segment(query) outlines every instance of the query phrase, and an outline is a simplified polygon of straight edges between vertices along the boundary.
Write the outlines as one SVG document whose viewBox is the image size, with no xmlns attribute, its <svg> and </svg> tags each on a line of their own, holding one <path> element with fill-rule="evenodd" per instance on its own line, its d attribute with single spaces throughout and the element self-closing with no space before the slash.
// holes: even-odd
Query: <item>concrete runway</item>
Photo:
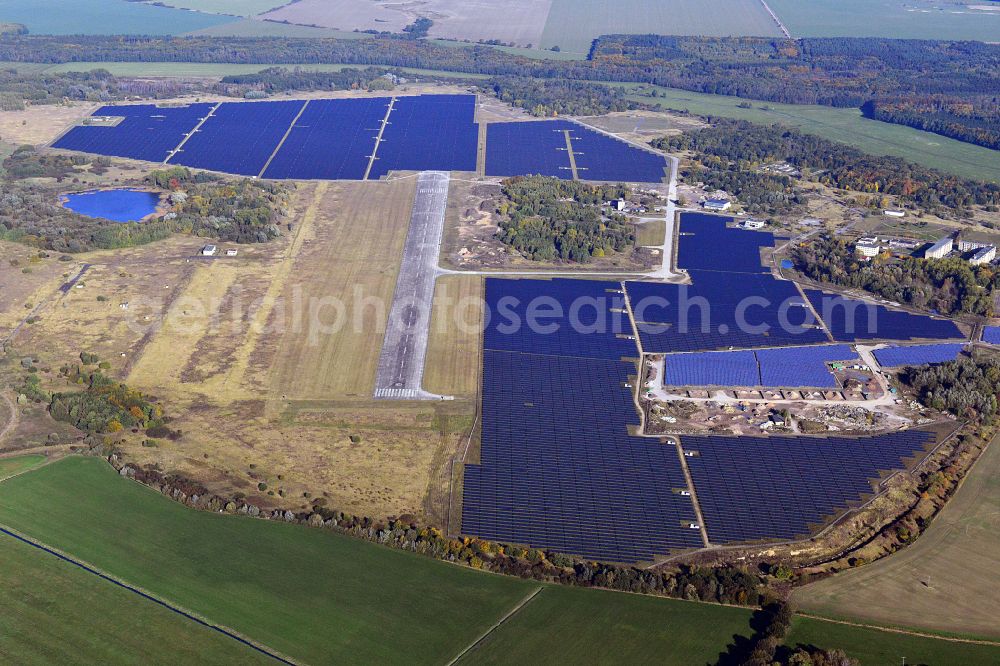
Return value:
<svg viewBox="0 0 1000 666">
<path fill-rule="evenodd" d="M 417 186 L 402 260 L 376 374 L 374 397 L 384 399 L 439 399 L 443 397 L 423 391 L 421 385 L 428 340 L 432 302 L 449 188 L 450 176 L 447 172 L 422 172 L 417 177 Z"/>
</svg>

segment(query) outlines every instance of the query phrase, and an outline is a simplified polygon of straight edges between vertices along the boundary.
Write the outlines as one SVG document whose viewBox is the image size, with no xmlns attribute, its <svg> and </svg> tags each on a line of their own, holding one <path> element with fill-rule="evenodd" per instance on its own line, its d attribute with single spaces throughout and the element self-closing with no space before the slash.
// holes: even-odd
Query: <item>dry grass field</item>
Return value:
<svg viewBox="0 0 1000 666">
<path fill-rule="evenodd" d="M 663 244 L 666 231 L 666 224 L 664 220 L 650 220 L 637 225 L 636 236 L 636 243 L 640 246 L 658 246 Z"/>
<path fill-rule="evenodd" d="M 435 288 L 430 334 L 423 378 L 423 388 L 433 393 L 461 397 L 475 397 L 479 387 L 481 348 L 481 326 L 483 299 L 483 278 L 473 275 L 449 275 L 438 278 Z"/>
<path fill-rule="evenodd" d="M 927 530 L 914 544 L 887 558 L 863 567 L 847 571 L 796 590 L 794 600 L 804 610 L 835 617 L 848 617 L 874 623 L 1000 639 L 1000 580 L 996 573 L 996 554 L 1000 549 L 1000 440 L 993 440 L 963 485 Z"/>
<path fill-rule="evenodd" d="M 0 138 L 5 142 L 19 145 L 28 144 L 37 145 L 50 143 L 69 127 L 97 109 L 99 105 L 91 103 L 72 103 L 65 105 L 50 105 L 30 106 L 23 110 L 15 111 L 0 111 Z"/>
</svg>

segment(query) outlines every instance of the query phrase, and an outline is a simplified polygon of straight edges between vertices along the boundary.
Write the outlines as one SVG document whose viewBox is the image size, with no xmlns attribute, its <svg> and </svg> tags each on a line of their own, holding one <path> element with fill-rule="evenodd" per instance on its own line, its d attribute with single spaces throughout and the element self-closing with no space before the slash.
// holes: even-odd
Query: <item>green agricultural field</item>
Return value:
<svg viewBox="0 0 1000 666">
<path fill-rule="evenodd" d="M 303 526 L 190 510 L 116 474 L 105 461 L 95 458 L 67 458 L 0 483 L 0 524 L 8 526 L 266 646 L 306 662 L 444 663 L 462 654 L 468 663 L 604 662 L 712 663 L 736 636 L 749 634 L 749 610 L 619 593 L 552 586 L 479 572 Z M 169 622 L 171 615 L 161 607 L 26 545 L 9 557 L 19 542 L 0 534 L 0 635 L 20 638 L 0 642 L 0 654 L 31 654 L 38 639 L 50 644 L 42 660 L 58 660 L 58 649 L 83 655 L 85 663 L 106 662 L 98 650 L 127 645 L 132 634 L 147 641 L 135 651 L 136 662 L 152 662 L 166 643 L 171 662 L 184 661 L 183 649 L 201 652 L 203 663 L 232 661 L 225 639 L 213 644 L 192 620 L 188 627 Z M 843 646 L 874 664 L 895 649 L 905 649 L 914 662 L 931 660 L 960 644 L 797 618 L 793 640 L 832 647 Z M 974 666 L 999 656 L 992 648 L 962 647 L 963 663 Z M 23 604 L 46 614 L 17 618 Z M 533 597 L 499 626 L 494 626 L 533 593 Z M 102 627 L 113 627 L 115 640 L 103 640 Z"/>
<path fill-rule="evenodd" d="M 779 29 L 759 0 L 620 0 L 614 3 L 603 0 L 553 0 L 542 35 L 541 46 L 546 49 L 557 45 L 565 52 L 588 53 L 593 39 L 605 33 L 727 36 L 731 35 L 752 36 L 781 36 Z"/>
<path fill-rule="evenodd" d="M 638 91 L 629 98 L 646 103 L 661 104 L 665 109 L 687 111 L 698 115 L 734 118 L 760 123 L 778 123 L 795 127 L 830 140 L 841 142 L 872 154 L 896 156 L 929 167 L 971 178 L 1000 181 L 1000 151 L 993 150 L 907 127 L 863 118 L 859 110 L 820 106 L 779 104 L 719 95 L 705 94 L 676 89 L 645 86 L 639 89 L 633 84 L 618 84 Z M 654 89 L 657 96 L 651 96 Z"/>
<path fill-rule="evenodd" d="M 866 566 L 844 572 L 796 590 L 794 599 L 803 608 L 822 615 L 860 618 L 869 623 L 916 627 L 931 631 L 970 634 L 1000 640 L 1000 580 L 997 575 L 995 555 L 1000 549 L 1000 440 L 996 439 L 987 449 L 961 487 L 921 537 L 914 544 L 889 557 Z"/>
<path fill-rule="evenodd" d="M 121 0 L 0 0 L 0 18 L 7 22 L 22 23 L 33 34 L 121 34 L 176 35 L 232 21 L 233 17 L 202 13 Z"/>
<path fill-rule="evenodd" d="M 553 51 L 545 49 L 489 45 L 490 48 L 510 54 L 538 60 L 559 60 L 563 61 L 576 60 L 587 60 L 587 54 L 583 53 L 563 51 Z M 432 42 L 440 46 L 460 48 L 470 48 L 483 45 L 445 39 L 433 39 Z"/>
<path fill-rule="evenodd" d="M 376 663 L 444 662 L 459 652 L 534 589 L 538 584 L 478 572 L 322 531 L 299 526 L 195 511 L 170 501 L 151 490 L 119 477 L 104 460 L 93 458 L 69 458 L 0 484 L 0 522 L 90 563 L 118 577 L 246 635 L 278 651 L 309 663 L 354 662 Z"/>
<path fill-rule="evenodd" d="M 808 0 L 768 0 L 769 5 L 781 19 L 794 37 L 873 37 L 935 39 L 947 40 L 951 39 L 993 41 L 1000 39 L 1000 7 L 991 11 L 974 9 L 969 6 L 988 6 L 996 4 L 987 0 L 980 2 L 961 0 Z"/>
<path fill-rule="evenodd" d="M 188 663 L 211 664 L 266 664 L 274 661 L 233 639 L 142 598 L 10 536 L 0 533 L 0 639 L 0 662 L 11 664 L 69 664 L 73 663 L 110 664 L 169 664 Z"/>
<path fill-rule="evenodd" d="M 986 666 L 1000 663 L 1000 647 L 943 640 L 934 638 L 845 625 L 798 616 L 793 619 L 792 628 L 785 642 L 789 646 L 800 644 L 817 646 L 830 649 L 839 648 L 860 661 L 863 666 L 900 664 L 905 656 L 905 664 L 928 664 L 933 666 L 955 664 L 966 666 Z"/>
<path fill-rule="evenodd" d="M 0 480 L 23 472 L 39 465 L 45 461 L 45 457 L 40 455 L 27 455 L 11 458 L 0 458 Z"/>
<path fill-rule="evenodd" d="M 600 591 L 563 587 L 547 587 L 464 658 L 461 663 L 476 664 L 529 664 L 536 663 L 607 664 L 611 663 L 681 665 L 715 663 L 734 636 L 748 634 L 750 610 Z"/>
</svg>

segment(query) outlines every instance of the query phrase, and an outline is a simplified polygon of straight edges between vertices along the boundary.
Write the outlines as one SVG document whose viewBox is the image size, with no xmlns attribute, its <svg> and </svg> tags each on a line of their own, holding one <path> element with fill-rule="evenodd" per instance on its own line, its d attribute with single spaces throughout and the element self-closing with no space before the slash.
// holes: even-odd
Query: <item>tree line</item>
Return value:
<svg viewBox="0 0 1000 666">
<path fill-rule="evenodd" d="M 56 63 L 82 61 L 143 62 L 205 62 L 273 65 L 283 63 L 323 63 L 416 68 L 501 76 L 642 83 L 784 103 L 860 107 L 875 99 L 938 96 L 971 106 L 977 117 L 997 121 L 996 91 L 1000 89 L 1000 45 L 977 42 L 884 39 L 880 38 L 811 38 L 807 39 L 678 37 L 650 35 L 606 35 L 596 39 L 587 60 L 571 61 L 532 59 L 480 45 L 457 48 L 406 36 L 382 34 L 355 40 L 316 38 L 70 36 L 8 35 L 0 38 L 0 61 Z M 927 123 L 928 128 L 964 140 L 977 140 L 976 122 L 957 115 L 949 124 Z"/>
<path fill-rule="evenodd" d="M 922 404 L 938 410 L 946 410 L 960 417 L 976 420 L 990 421 L 997 415 L 998 399 L 1000 392 L 1000 360 L 994 357 L 983 359 L 960 358 L 946 363 L 907 368 L 901 377 L 904 382 L 916 391 Z"/>
<path fill-rule="evenodd" d="M 827 235 L 813 243 L 794 248 L 792 258 L 796 269 L 812 280 L 865 290 L 887 300 L 904 303 L 920 309 L 933 309 L 947 315 L 970 314 L 992 317 L 994 291 L 1000 288 L 1000 274 L 988 265 L 973 266 L 960 258 L 926 259 L 907 257 L 897 261 L 889 261 L 882 258 L 867 262 L 858 259 L 851 246 L 839 238 Z"/>
<path fill-rule="evenodd" d="M 503 199 L 497 211 L 500 218 L 497 236 L 501 242 L 532 260 L 539 261 L 559 260 L 583 263 L 631 248 L 635 243 L 635 229 L 622 215 L 611 212 L 602 215 L 601 206 L 605 201 L 625 196 L 628 191 L 624 185 L 609 185 L 597 186 L 550 177 L 533 176 L 507 179 L 502 184 Z"/>
<path fill-rule="evenodd" d="M 796 194 L 782 177 L 760 172 L 761 167 L 773 162 L 787 162 L 802 172 L 802 178 L 840 189 L 879 196 L 892 195 L 918 209 L 946 216 L 953 212 L 961 216 L 969 216 L 971 207 L 981 206 L 994 211 L 1000 204 L 1000 185 L 958 177 L 893 157 L 869 155 L 852 147 L 779 125 L 766 125 L 720 118 L 709 118 L 712 126 L 658 139 L 651 143 L 655 148 L 666 151 L 691 151 L 696 165 L 689 176 L 723 184 L 731 180 L 746 191 L 750 201 L 772 199 L 774 205 L 793 200 Z M 776 192 L 785 193 L 784 198 L 773 197 Z M 745 172 L 757 172 L 757 176 L 747 176 Z"/>
</svg>

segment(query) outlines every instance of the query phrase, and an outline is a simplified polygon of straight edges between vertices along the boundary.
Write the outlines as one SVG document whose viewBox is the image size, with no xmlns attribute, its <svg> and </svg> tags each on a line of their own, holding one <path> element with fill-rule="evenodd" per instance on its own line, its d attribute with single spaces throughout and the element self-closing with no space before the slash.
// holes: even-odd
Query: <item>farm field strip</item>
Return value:
<svg viewBox="0 0 1000 666">
<path fill-rule="evenodd" d="M 782 34 L 759 0 L 625 0 L 615 3 L 608 3 L 601 0 L 553 0 L 540 42 L 543 48 L 559 46 L 563 52 L 588 53 L 593 39 L 603 34 L 649 34 L 727 36 L 732 35 L 778 37 Z"/>
<path fill-rule="evenodd" d="M 0 558 L 5 563 L 0 572 L 0 631 L 3 635 L 0 656 L 11 663 L 70 663 L 74 662 L 170 664 L 188 660 L 209 664 L 233 662 L 256 664 L 274 663 L 275 659 L 245 645 L 239 637 L 226 635 L 224 629 L 210 625 L 161 600 L 143 596 L 142 592 L 109 577 L 63 554 L 47 551 L 42 545 L 0 529 Z"/>
<path fill-rule="evenodd" d="M 531 583 L 481 573 L 327 532 L 298 526 L 190 510 L 163 498 L 157 493 L 120 477 L 103 459 L 70 458 L 0 484 L 0 522 L 87 562 L 141 589 L 150 591 L 298 660 L 320 663 L 339 660 L 440 662 L 456 654 L 526 595 Z M 433 618 L 433 625 L 413 621 L 417 618 Z M 231 561 L 239 552 L 239 564 Z"/>
<path fill-rule="evenodd" d="M 805 610 L 821 615 L 839 618 L 854 618 L 873 623 L 1000 639 L 995 618 L 1000 616 L 1000 583 L 995 575 L 993 557 L 1000 545 L 997 526 L 1000 519 L 1000 440 L 994 439 L 972 469 L 959 489 L 926 531 L 916 542 L 890 557 L 859 568 L 846 571 L 796 590 L 794 600 Z"/>
</svg>

